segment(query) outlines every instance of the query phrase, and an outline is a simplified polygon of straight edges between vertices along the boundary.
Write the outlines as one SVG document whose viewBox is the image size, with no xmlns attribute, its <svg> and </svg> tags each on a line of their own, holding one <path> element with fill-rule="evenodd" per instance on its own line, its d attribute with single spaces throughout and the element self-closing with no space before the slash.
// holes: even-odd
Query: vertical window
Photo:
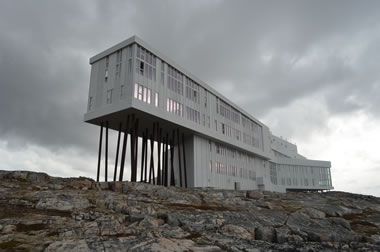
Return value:
<svg viewBox="0 0 380 252">
<path fill-rule="evenodd" d="M 149 105 L 151 102 L 151 90 L 149 89 L 147 89 L 147 99 L 146 101 Z"/>
<path fill-rule="evenodd" d="M 134 93 L 134 98 L 138 99 L 138 92 L 139 86 L 136 82 L 135 84 Z"/>
<path fill-rule="evenodd" d="M 88 102 L 88 111 L 92 110 L 93 102 L 93 98 L 94 97 L 90 96 Z"/>
<path fill-rule="evenodd" d="M 122 51 L 121 49 L 117 51 L 116 56 L 116 63 L 115 74 L 116 78 L 120 78 L 121 73 L 122 59 Z"/>
<path fill-rule="evenodd" d="M 106 99 L 107 97 L 106 102 L 107 104 L 111 104 L 112 102 L 112 93 L 113 89 L 109 89 L 108 91 L 107 89 L 107 95 Z"/>
<path fill-rule="evenodd" d="M 128 72 L 131 73 L 132 71 L 132 61 L 131 57 L 128 61 Z"/>
<path fill-rule="evenodd" d="M 155 101 L 155 107 L 158 107 L 159 105 L 159 99 L 158 94 L 159 93 L 155 92 L 155 99 L 154 97 Z"/>
<path fill-rule="evenodd" d="M 120 97 L 123 97 L 124 95 L 125 89 L 124 91 L 125 87 L 124 85 L 121 85 L 120 90 Z"/>
<path fill-rule="evenodd" d="M 142 101 L 145 102 L 146 102 L 146 94 L 147 90 L 146 87 L 142 87 L 143 91 L 143 96 Z"/>
<path fill-rule="evenodd" d="M 165 69 L 165 64 L 162 60 L 161 63 L 161 84 L 164 85 L 164 79 L 165 73 L 164 75 Z"/>
<path fill-rule="evenodd" d="M 108 75 L 109 61 L 109 56 L 106 56 L 105 61 L 106 59 L 105 66 L 105 82 L 109 81 L 108 80 Z"/>
<path fill-rule="evenodd" d="M 140 84 L 138 87 L 138 99 L 142 101 L 143 99 L 143 88 Z"/>
<path fill-rule="evenodd" d="M 204 105 L 206 109 L 207 106 L 207 91 L 208 90 L 204 89 L 205 96 L 204 97 Z"/>
</svg>

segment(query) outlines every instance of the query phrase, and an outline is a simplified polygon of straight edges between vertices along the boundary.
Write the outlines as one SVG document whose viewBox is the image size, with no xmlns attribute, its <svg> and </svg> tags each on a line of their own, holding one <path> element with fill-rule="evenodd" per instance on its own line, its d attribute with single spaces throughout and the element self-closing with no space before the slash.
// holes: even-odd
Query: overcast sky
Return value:
<svg viewBox="0 0 380 252">
<path fill-rule="evenodd" d="M 332 176 L 334 189 L 380 196 L 380 1 L 216 1 L 51 1 L 0 1 L 0 169 L 41 171 L 58 176 L 94 176 L 96 172 L 98 129 L 94 126 L 83 123 L 88 93 L 90 67 L 88 58 L 133 35 L 138 36 L 220 92 L 270 127 L 272 133 L 284 137 L 297 144 L 299 152 L 309 158 L 332 161 Z"/>
</svg>

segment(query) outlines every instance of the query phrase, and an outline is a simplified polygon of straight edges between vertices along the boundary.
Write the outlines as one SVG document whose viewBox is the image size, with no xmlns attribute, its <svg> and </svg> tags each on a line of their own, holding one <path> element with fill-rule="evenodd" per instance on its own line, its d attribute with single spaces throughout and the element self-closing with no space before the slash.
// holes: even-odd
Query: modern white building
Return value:
<svg viewBox="0 0 380 252">
<path fill-rule="evenodd" d="M 273 135 L 268 127 L 232 102 L 214 89 L 137 37 L 134 36 L 90 58 L 91 72 L 87 113 L 83 116 L 86 122 L 101 126 L 97 177 L 99 181 L 103 143 L 103 131 L 105 127 L 105 181 L 108 176 L 108 129 L 118 130 L 117 153 L 112 169 L 113 180 L 124 180 L 124 166 L 131 169 L 131 181 L 140 181 L 157 184 L 196 187 L 212 187 L 226 189 L 255 189 L 284 192 L 291 190 L 327 190 L 332 189 L 330 162 L 326 161 L 309 160 L 298 154 L 296 145 Z M 125 165 L 126 155 L 130 155 L 131 163 L 129 167 Z"/>
</svg>

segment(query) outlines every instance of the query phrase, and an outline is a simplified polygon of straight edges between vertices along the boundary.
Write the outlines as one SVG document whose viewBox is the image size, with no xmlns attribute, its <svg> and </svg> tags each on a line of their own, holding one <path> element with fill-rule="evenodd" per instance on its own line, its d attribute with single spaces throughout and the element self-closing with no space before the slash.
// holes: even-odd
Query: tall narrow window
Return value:
<svg viewBox="0 0 380 252">
<path fill-rule="evenodd" d="M 120 97 L 123 97 L 124 95 L 125 89 L 124 91 L 125 87 L 124 85 L 121 85 L 120 90 Z"/>
<path fill-rule="evenodd" d="M 90 96 L 88 102 L 88 111 L 92 110 L 93 102 L 93 98 L 94 97 Z"/>
<path fill-rule="evenodd" d="M 146 101 L 149 105 L 151 102 L 151 90 L 149 89 L 147 89 L 147 99 Z"/>
<path fill-rule="evenodd" d="M 107 104 L 111 104 L 112 102 L 112 93 L 113 89 L 109 89 L 108 91 L 107 89 L 107 97 L 106 102 Z"/>
<path fill-rule="evenodd" d="M 105 64 L 105 76 L 104 79 L 105 77 L 105 82 L 109 81 L 108 80 L 108 75 L 109 61 L 109 56 L 106 56 L 105 61 L 106 61 Z"/>
<path fill-rule="evenodd" d="M 164 79 L 165 73 L 164 75 L 165 69 L 165 64 L 162 60 L 161 63 L 161 84 L 164 85 Z"/>
<path fill-rule="evenodd" d="M 132 71 L 132 61 L 131 57 L 128 61 L 128 72 L 131 73 Z"/>
<path fill-rule="evenodd" d="M 138 88 L 138 99 L 142 101 L 143 99 L 143 87 L 139 85 Z"/>
<path fill-rule="evenodd" d="M 135 84 L 134 93 L 134 98 L 138 99 L 138 90 L 139 86 L 136 82 Z"/>
<path fill-rule="evenodd" d="M 122 51 L 121 49 L 117 51 L 116 56 L 116 63 L 115 74 L 116 78 L 120 78 L 121 73 L 122 59 Z"/>
<path fill-rule="evenodd" d="M 158 107 L 159 105 L 159 99 L 158 94 L 159 93 L 155 92 L 155 98 L 154 96 L 155 101 L 154 105 L 155 103 L 155 107 Z"/>
</svg>

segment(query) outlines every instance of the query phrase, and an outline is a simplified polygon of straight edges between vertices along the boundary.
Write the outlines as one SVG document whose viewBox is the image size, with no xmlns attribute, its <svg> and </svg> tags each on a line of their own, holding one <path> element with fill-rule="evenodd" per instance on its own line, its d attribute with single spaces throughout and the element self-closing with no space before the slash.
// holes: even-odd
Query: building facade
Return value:
<svg viewBox="0 0 380 252">
<path fill-rule="evenodd" d="M 124 180 L 124 167 L 130 170 L 130 180 L 166 185 L 174 185 L 192 187 L 210 187 L 226 189 L 254 189 L 284 192 L 290 190 L 327 190 L 332 189 L 330 162 L 326 161 L 309 160 L 298 154 L 296 145 L 273 135 L 268 127 L 209 86 L 137 37 L 134 36 L 90 58 L 91 70 L 88 105 L 84 120 L 89 123 L 101 126 L 99 146 L 98 170 L 97 177 L 98 181 L 102 168 L 101 161 L 104 160 L 104 177 L 106 181 L 109 176 L 115 180 Z M 109 164 L 108 155 L 108 129 L 118 131 L 117 152 L 114 161 Z M 131 165 L 125 165 L 126 155 L 130 155 Z M 103 130 L 105 128 L 105 148 L 103 149 Z M 100 159 L 104 150 L 106 158 Z"/>
</svg>

